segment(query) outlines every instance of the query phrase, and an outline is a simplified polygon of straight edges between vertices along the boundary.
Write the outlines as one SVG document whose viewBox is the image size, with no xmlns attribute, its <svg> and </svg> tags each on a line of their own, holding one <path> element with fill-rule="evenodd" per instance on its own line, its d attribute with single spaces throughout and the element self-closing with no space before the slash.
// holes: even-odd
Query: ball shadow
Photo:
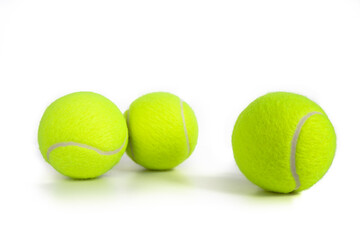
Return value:
<svg viewBox="0 0 360 240">
<path fill-rule="evenodd" d="M 269 201 L 292 202 L 294 198 L 300 195 L 299 193 L 293 193 L 287 194 L 277 193 L 266 191 L 256 186 L 246 179 L 243 175 L 239 174 L 235 174 L 229 173 L 230 174 L 225 174 L 210 176 L 192 176 L 191 178 L 195 187 L 209 191 L 212 191 L 224 194 L 229 194 L 234 196 L 238 196 L 245 197 L 254 201 L 269 202 Z"/>
<path fill-rule="evenodd" d="M 189 179 L 183 174 L 181 170 L 177 169 L 166 170 L 160 171 L 150 170 L 146 169 L 139 165 L 134 162 L 131 158 L 124 154 L 120 162 L 115 166 L 111 172 L 117 175 L 126 175 L 127 180 L 126 181 L 126 190 L 132 192 L 144 192 L 156 190 L 166 189 L 166 193 L 173 189 L 177 189 L 185 187 L 190 185 Z"/>
<path fill-rule="evenodd" d="M 179 170 L 154 171 L 144 169 L 133 172 L 132 176 L 128 183 L 129 184 L 128 188 L 131 191 L 147 192 L 150 191 L 165 190 L 165 192 L 177 191 L 181 189 L 185 189 L 187 187 L 191 185 L 191 183 L 186 175 L 185 175 Z"/>
<path fill-rule="evenodd" d="M 72 199 L 81 198 L 79 199 L 85 198 L 89 199 L 94 198 L 102 198 L 116 193 L 115 187 L 111 184 L 110 179 L 106 176 L 104 176 L 92 179 L 82 180 L 73 179 L 62 176 L 54 177 L 54 180 L 48 183 L 42 185 L 42 187 L 45 191 L 58 199 Z"/>
</svg>

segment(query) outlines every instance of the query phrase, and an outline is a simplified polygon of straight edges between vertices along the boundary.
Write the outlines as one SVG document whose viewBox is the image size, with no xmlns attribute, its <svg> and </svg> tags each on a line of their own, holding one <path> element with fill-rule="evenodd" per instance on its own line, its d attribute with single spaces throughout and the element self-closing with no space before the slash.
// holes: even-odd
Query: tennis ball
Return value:
<svg viewBox="0 0 360 240">
<path fill-rule="evenodd" d="M 235 159 L 238 166 L 244 175 L 252 182 L 265 190 L 282 193 L 288 193 L 308 189 L 322 178 L 329 168 L 334 158 L 336 146 L 336 137 L 334 129 L 330 121 L 322 108 L 312 101 L 305 97 L 297 94 L 282 92 L 270 93 L 257 99 L 248 106 L 240 115 L 237 120 L 233 131 L 232 140 L 232 145 Z"/>
<path fill-rule="evenodd" d="M 119 161 L 127 146 L 128 134 L 125 120 L 121 112 L 114 103 L 101 95 L 90 92 L 77 92 L 65 96 L 58 99 L 48 107 L 42 117 L 38 132 L 38 141 L 41 153 L 45 160 L 59 172 L 68 177 L 79 179 L 83 179 L 94 178 L 103 174 L 109 170 Z"/>
<path fill-rule="evenodd" d="M 140 165 L 148 169 L 155 170 L 166 170 L 174 168 L 188 158 L 194 150 L 197 143 L 198 131 L 197 121 L 194 113 L 190 106 L 178 97 L 172 94 L 163 92 L 155 92 L 143 96 L 134 101 L 130 106 L 129 110 L 124 113 L 127 121 L 129 132 L 129 144 L 127 149 L 127 153 L 131 159 Z"/>
</svg>

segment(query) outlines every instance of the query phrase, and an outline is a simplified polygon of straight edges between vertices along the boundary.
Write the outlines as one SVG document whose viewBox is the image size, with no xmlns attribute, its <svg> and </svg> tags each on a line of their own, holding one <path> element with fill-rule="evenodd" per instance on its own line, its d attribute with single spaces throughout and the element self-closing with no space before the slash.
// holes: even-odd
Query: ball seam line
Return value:
<svg viewBox="0 0 360 240">
<path fill-rule="evenodd" d="M 191 151 L 190 144 L 188 135 L 188 131 L 187 131 L 185 119 L 183 105 L 183 101 L 180 99 L 181 112 L 182 118 L 184 129 L 187 145 L 188 150 L 188 154 L 189 156 Z"/>
<path fill-rule="evenodd" d="M 50 159 L 50 156 L 51 152 L 57 148 L 61 147 L 74 146 L 80 147 L 83 148 L 94 151 L 101 155 L 105 155 L 108 156 L 116 154 L 121 151 L 124 147 L 126 142 L 126 137 L 123 143 L 120 148 L 117 149 L 112 151 L 103 151 L 97 148 L 93 147 L 89 145 L 84 144 L 75 142 L 63 142 L 57 143 L 49 147 L 47 153 L 47 160 L 49 163 Z"/>
<path fill-rule="evenodd" d="M 299 176 L 296 171 L 296 152 L 298 140 L 299 137 L 301 132 L 301 129 L 307 120 L 312 116 L 316 114 L 323 114 L 320 112 L 311 112 L 301 118 L 297 125 L 296 129 L 291 142 L 291 146 L 290 165 L 290 169 L 296 185 L 295 189 L 292 191 L 295 191 L 300 188 L 301 184 L 300 181 Z"/>
</svg>

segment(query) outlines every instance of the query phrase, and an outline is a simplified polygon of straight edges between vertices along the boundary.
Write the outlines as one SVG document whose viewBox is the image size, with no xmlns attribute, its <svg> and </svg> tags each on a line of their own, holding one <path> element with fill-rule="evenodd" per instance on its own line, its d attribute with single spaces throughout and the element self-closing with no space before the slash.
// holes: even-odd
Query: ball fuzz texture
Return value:
<svg viewBox="0 0 360 240">
<path fill-rule="evenodd" d="M 77 92 L 65 96 L 58 99 L 47 108 L 41 120 L 38 132 L 38 139 L 40 150 L 45 160 L 59 172 L 66 176 L 73 178 L 82 179 L 94 178 L 103 174 L 109 170 L 119 161 L 127 146 L 128 134 L 125 120 L 121 112 L 114 103 L 101 95 L 90 92 Z"/>
<path fill-rule="evenodd" d="M 336 145 L 336 137 L 334 129 L 330 121 L 322 108 L 312 101 L 303 96 L 291 93 L 281 92 L 270 93 L 257 99 L 253 102 L 242 112 L 238 118 L 233 131 L 232 140 L 233 151 L 236 162 L 241 171 L 249 180 L 265 190 L 282 193 L 288 193 L 308 189 L 322 178 L 330 167 L 334 157 Z"/>
<path fill-rule="evenodd" d="M 138 164 L 148 169 L 155 170 L 166 170 L 174 168 L 188 158 L 194 150 L 197 143 L 198 131 L 197 121 L 194 113 L 190 106 L 178 97 L 173 94 L 162 92 L 148 94 L 141 97 L 136 100 L 131 104 L 129 109 L 125 114 L 129 131 L 129 144 L 127 150 L 127 154 Z"/>
</svg>

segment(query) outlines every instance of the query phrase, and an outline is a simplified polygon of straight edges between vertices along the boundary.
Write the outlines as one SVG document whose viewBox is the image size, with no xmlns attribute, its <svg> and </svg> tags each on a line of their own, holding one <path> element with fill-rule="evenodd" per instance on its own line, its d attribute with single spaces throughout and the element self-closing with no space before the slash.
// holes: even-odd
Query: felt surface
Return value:
<svg viewBox="0 0 360 240">
<path fill-rule="evenodd" d="M 98 94 L 89 92 L 77 92 L 62 97 L 53 102 L 46 110 L 41 120 L 38 133 L 38 139 L 40 150 L 45 160 L 61 173 L 72 178 L 93 178 L 103 174 L 114 166 L 118 162 L 125 151 L 128 137 L 128 133 L 125 120 L 121 112 L 116 105 L 106 98 Z M 77 146 L 68 146 L 55 148 L 49 154 L 49 159 L 47 159 L 48 149 L 55 144 L 70 142 L 84 144 L 90 146 L 104 152 L 108 152 L 120 149 L 117 153 L 109 155 L 100 154 L 93 150 Z"/>
<path fill-rule="evenodd" d="M 332 162 L 335 153 L 336 143 L 336 137 L 334 129 L 331 123 L 322 108 L 312 101 L 303 96 L 295 94 L 282 92 L 270 93 L 257 99 L 248 106 L 240 115 L 237 120 L 233 131 L 232 140 L 233 150 L 235 159 L 238 166 L 244 175 L 251 181 L 257 185 L 267 190 L 276 192 L 287 193 L 296 190 L 296 184 L 290 168 L 290 159 L 292 144 L 292 140 L 298 124 L 303 117 L 312 112 L 317 112 L 322 113 L 313 115 L 307 119 L 301 129 L 296 148 L 296 171 L 299 176 L 300 184 L 299 191 L 309 188 L 319 180 L 326 173 Z"/>
<path fill-rule="evenodd" d="M 188 158 L 194 150 L 197 143 L 198 131 L 197 121 L 194 113 L 188 104 L 184 102 L 178 97 L 170 93 L 158 92 L 145 95 L 139 98 L 132 103 L 129 109 L 125 114 L 127 120 L 129 132 L 129 144 L 127 150 L 127 154 L 137 163 L 146 168 L 154 170 L 165 170 L 174 168 Z"/>
</svg>

